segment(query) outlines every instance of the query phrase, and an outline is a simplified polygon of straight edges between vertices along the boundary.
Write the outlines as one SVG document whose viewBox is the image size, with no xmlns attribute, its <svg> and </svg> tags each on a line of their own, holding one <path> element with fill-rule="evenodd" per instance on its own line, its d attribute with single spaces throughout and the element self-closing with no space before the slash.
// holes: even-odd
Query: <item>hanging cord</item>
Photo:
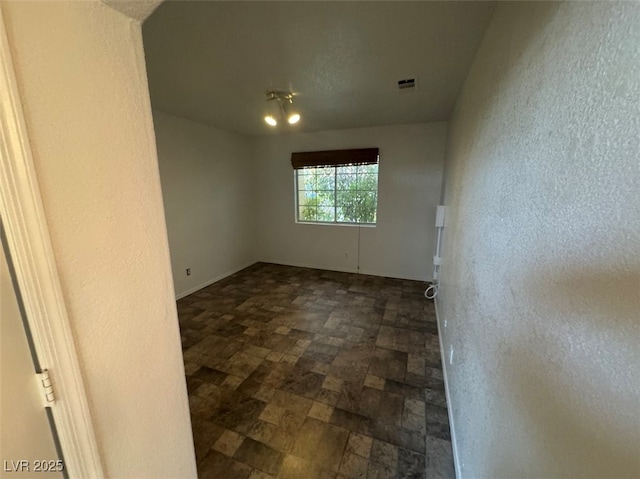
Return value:
<svg viewBox="0 0 640 479">
<path fill-rule="evenodd" d="M 425 290 L 424 295 L 426 299 L 433 300 L 437 296 L 438 290 L 438 283 L 439 269 L 441 262 L 441 257 L 440 253 L 441 247 L 441 243 L 443 224 L 443 220 L 436 219 L 436 238 L 435 253 L 433 259 L 433 276 L 432 284 Z M 440 206 L 437 208 L 441 208 Z"/>
<path fill-rule="evenodd" d="M 436 296 L 438 291 L 438 287 L 437 283 L 434 282 L 425 290 L 424 295 L 426 299 L 433 300 Z"/>
</svg>

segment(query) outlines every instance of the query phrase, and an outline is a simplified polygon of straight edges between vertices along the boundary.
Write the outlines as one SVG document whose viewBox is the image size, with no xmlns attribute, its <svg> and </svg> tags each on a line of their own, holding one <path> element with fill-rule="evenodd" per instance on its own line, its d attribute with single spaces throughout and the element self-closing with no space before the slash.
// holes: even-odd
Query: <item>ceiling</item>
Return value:
<svg viewBox="0 0 640 479">
<path fill-rule="evenodd" d="M 142 25 L 152 108 L 223 129 L 255 136 L 294 131 L 301 132 L 448 120 L 455 102 L 493 11 L 492 2 L 327 2 L 272 2 L 164 1 Z M 266 109 L 265 92 L 271 88 L 294 91 L 296 107 L 302 115 L 302 121 L 296 126 L 279 125 L 275 130 L 264 123 L 263 118 Z M 416 78 L 417 89 L 400 91 L 396 82 L 406 78 Z"/>
</svg>

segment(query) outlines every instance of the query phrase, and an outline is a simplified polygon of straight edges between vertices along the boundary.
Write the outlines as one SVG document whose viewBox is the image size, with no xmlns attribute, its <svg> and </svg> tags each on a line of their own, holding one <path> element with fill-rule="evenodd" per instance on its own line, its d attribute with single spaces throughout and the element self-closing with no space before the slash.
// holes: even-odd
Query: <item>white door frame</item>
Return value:
<svg viewBox="0 0 640 479">
<path fill-rule="evenodd" d="M 100 459 L 86 394 L 60 283 L 34 165 L 1 7 L 0 2 L 0 212 L 25 309 L 39 362 L 50 373 L 56 396 L 52 411 L 69 478 L 104 478 L 104 472 Z"/>
</svg>

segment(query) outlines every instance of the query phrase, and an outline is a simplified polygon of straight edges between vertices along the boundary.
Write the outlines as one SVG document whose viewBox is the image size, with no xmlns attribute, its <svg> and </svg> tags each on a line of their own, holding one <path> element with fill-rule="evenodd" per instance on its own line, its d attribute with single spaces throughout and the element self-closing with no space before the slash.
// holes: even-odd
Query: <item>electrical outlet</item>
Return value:
<svg viewBox="0 0 640 479">
<path fill-rule="evenodd" d="M 191 275 L 191 268 L 187 268 L 186 271 L 186 275 L 189 276 Z"/>
</svg>

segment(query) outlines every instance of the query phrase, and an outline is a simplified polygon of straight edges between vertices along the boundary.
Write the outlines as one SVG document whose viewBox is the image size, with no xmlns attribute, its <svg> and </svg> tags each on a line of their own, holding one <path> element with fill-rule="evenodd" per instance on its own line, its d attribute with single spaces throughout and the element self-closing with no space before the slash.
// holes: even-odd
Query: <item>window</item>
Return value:
<svg viewBox="0 0 640 479">
<path fill-rule="evenodd" d="M 378 149 L 368 149 L 366 150 L 342 150 L 333 152 L 316 152 L 296 153 L 292 154 L 292 163 L 295 169 L 295 177 L 297 198 L 296 217 L 298 222 L 339 223 L 344 224 L 375 224 L 377 219 L 378 161 Z M 362 151 L 368 152 L 363 156 Z"/>
</svg>

